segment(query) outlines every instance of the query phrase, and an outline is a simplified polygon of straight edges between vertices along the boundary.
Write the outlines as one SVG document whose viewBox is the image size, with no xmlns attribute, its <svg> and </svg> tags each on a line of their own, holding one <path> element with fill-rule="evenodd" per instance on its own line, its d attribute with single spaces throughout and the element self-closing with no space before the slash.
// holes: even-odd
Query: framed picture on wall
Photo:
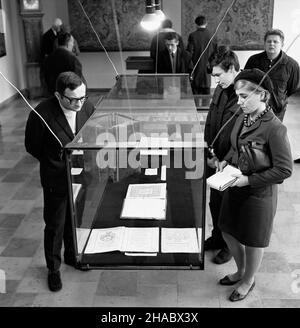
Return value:
<svg viewBox="0 0 300 328">
<path fill-rule="evenodd" d="M 5 38 L 5 17 L 4 12 L 2 8 L 2 5 L 1 0 L 0 1 L 0 57 L 4 56 L 6 55 Z"/>
</svg>

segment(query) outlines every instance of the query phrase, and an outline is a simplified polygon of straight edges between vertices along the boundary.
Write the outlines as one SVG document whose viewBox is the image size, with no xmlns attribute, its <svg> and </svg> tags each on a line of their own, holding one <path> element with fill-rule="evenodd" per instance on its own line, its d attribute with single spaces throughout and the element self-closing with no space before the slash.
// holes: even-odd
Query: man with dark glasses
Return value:
<svg viewBox="0 0 300 328">
<path fill-rule="evenodd" d="M 63 149 L 65 145 L 72 141 L 74 137 L 94 111 L 94 106 L 87 100 L 86 89 L 86 85 L 80 77 L 72 72 L 64 72 L 59 75 L 56 81 L 56 90 L 53 97 L 43 101 L 36 107 L 36 111 L 41 117 L 32 111 L 29 115 L 25 132 L 25 144 L 26 150 L 40 162 L 40 176 L 44 197 L 44 219 L 45 223 L 44 238 L 44 247 L 46 262 L 48 270 L 48 286 L 51 291 L 57 291 L 61 289 L 62 285 L 60 273 L 62 241 L 64 244 L 64 262 L 69 265 L 75 266 L 75 254 L 72 231 L 69 200 L 68 193 L 67 172 Z"/>
</svg>

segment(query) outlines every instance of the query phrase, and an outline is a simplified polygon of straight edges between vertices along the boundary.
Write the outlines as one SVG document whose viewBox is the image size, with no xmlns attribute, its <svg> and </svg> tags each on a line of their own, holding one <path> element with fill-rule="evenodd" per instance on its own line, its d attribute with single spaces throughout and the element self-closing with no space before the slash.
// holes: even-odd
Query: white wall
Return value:
<svg viewBox="0 0 300 328">
<path fill-rule="evenodd" d="M 284 32 L 285 36 L 285 44 L 284 51 L 290 45 L 292 41 L 300 32 L 300 0 L 275 0 L 274 9 L 274 15 L 273 24 L 274 28 L 279 28 Z M 299 37 L 292 46 L 288 52 L 288 54 L 300 63 L 300 35 Z"/>
<path fill-rule="evenodd" d="M 5 14 L 5 32 L 6 52 L 6 56 L 0 58 L 0 70 L 5 76 L 11 82 L 20 89 L 24 89 L 26 86 L 26 81 L 24 65 L 25 59 L 25 49 L 23 29 L 19 15 L 19 8 L 17 5 L 17 0 L 2 0 L 2 8 Z M 14 95 L 17 92 L 0 76 L 0 103 Z"/>
<path fill-rule="evenodd" d="M 44 31 L 45 32 L 51 27 L 55 18 L 61 18 L 63 22 L 67 24 L 69 23 L 68 6 L 68 1 L 66 0 L 42 0 L 41 3 L 42 7 L 42 11 L 44 14 L 42 21 L 43 25 Z"/>
</svg>

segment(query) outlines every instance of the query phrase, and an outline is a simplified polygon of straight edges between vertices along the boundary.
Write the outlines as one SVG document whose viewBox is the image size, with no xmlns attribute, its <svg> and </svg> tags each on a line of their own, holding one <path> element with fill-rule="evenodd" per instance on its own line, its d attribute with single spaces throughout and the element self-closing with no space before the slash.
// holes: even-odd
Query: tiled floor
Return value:
<svg viewBox="0 0 300 328">
<path fill-rule="evenodd" d="M 42 195 L 39 182 L 38 163 L 24 151 L 24 129 L 29 110 L 22 101 L 18 100 L 6 108 L 0 110 L 0 267 L 0 274 L 6 273 L 5 294 L 3 283 L 0 287 L 0 306 L 27 307 L 54 306 L 71 307 L 75 306 L 92 307 L 133 307 L 137 306 L 146 307 L 228 307 L 300 307 L 300 165 L 295 165 L 292 177 L 279 187 L 280 193 L 271 244 L 266 250 L 262 265 L 256 279 L 256 287 L 246 300 L 236 303 L 232 303 L 226 300 L 233 287 L 223 287 L 217 284 L 218 279 L 235 269 L 232 262 L 219 266 L 211 263 L 212 251 L 206 254 L 206 265 L 204 271 L 130 270 L 95 270 L 84 272 L 73 269 L 63 264 L 61 268 L 64 286 L 61 292 L 53 293 L 48 290 L 46 282 L 47 273 L 43 252 L 43 240 Z M 300 96 L 291 98 L 285 121 L 288 129 L 295 158 L 300 156 Z M 211 228 L 211 219 L 207 211 L 207 236 Z"/>
</svg>

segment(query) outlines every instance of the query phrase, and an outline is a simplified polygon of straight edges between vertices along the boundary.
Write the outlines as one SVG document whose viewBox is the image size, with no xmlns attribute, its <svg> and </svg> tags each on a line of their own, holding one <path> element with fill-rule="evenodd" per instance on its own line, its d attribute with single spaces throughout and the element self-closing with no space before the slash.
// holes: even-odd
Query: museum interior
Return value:
<svg viewBox="0 0 300 328">
<path fill-rule="evenodd" d="M 231 302 L 227 299 L 234 287 L 217 284 L 220 279 L 236 269 L 233 259 L 221 265 L 212 262 L 217 251 L 203 251 L 204 240 L 211 235 L 212 222 L 208 201 L 210 192 L 205 182 L 205 168 L 204 161 L 205 147 L 203 133 L 208 106 L 203 104 L 212 97 L 193 95 L 187 76 L 167 77 L 145 73 L 153 32 L 142 31 L 139 24 L 146 11 L 147 0 L 124 1 L 116 0 L 41 0 L 35 1 L 1 0 L 0 115 L 0 307 L 72 307 L 251 308 L 300 308 L 300 164 L 294 163 L 292 176 L 279 185 L 277 209 L 270 244 L 266 249 L 256 278 L 256 286 L 246 299 L 240 302 Z M 77 208 L 75 195 L 72 202 L 74 213 L 73 231 L 77 244 L 77 253 L 80 266 L 76 269 L 62 262 L 60 269 L 64 288 L 56 293 L 49 291 L 47 284 L 47 271 L 44 253 L 43 193 L 40 181 L 38 161 L 26 152 L 24 144 L 25 125 L 30 111 L 45 98 L 40 79 L 40 57 L 41 36 L 50 28 L 55 18 L 60 18 L 64 24 L 70 27 L 80 49 L 78 56 L 86 82 L 89 99 L 96 108 L 95 114 L 67 149 L 88 153 L 84 168 L 89 167 L 91 180 L 82 198 L 85 202 L 83 214 Z M 263 50 L 263 34 L 267 28 L 280 28 L 286 36 L 283 50 L 300 64 L 300 2 L 292 0 L 264 0 L 256 7 L 248 0 L 226 1 L 162 0 L 160 6 L 166 16 L 172 20 L 174 29 L 186 44 L 189 33 L 195 29 L 194 19 L 203 9 L 208 19 L 208 26 L 214 31 L 228 8 L 230 9 L 218 28 L 223 41 L 233 45 L 242 69 L 249 57 Z M 130 248 L 125 249 L 125 256 L 118 248 L 111 252 L 96 255 L 80 244 L 87 242 L 86 231 L 112 227 L 134 227 L 137 220 L 127 219 L 140 214 L 119 215 L 121 210 L 125 213 L 124 204 L 116 196 L 130 194 L 119 181 L 130 181 L 131 186 L 142 181 L 152 186 L 155 182 L 167 181 L 167 195 L 165 189 L 166 183 L 160 183 L 162 196 L 153 208 L 164 199 L 163 214 L 154 213 L 159 220 L 143 220 L 135 226 L 153 228 L 162 239 L 168 228 L 180 228 L 193 229 L 197 238 L 194 253 L 169 252 L 161 243 L 161 254 L 155 248 L 146 256 L 132 256 Z M 159 179 L 146 175 L 146 165 L 130 170 L 118 168 L 123 156 L 117 155 L 117 167 L 102 169 L 99 160 L 101 149 L 97 135 L 102 131 L 114 131 L 112 135 L 118 139 L 123 129 L 114 129 L 116 125 L 131 128 L 134 134 L 150 132 L 186 131 L 201 138 L 199 143 L 191 141 L 192 155 L 196 155 L 200 169 L 200 176 L 193 180 L 186 180 L 183 173 L 193 173 L 167 168 L 167 178 L 163 178 L 163 167 L 159 165 Z M 293 159 L 300 158 L 300 87 L 290 98 L 283 123 L 287 128 Z M 212 78 L 211 95 L 217 85 Z M 181 143 L 173 139 L 174 149 Z M 118 154 L 125 150 L 119 145 Z M 178 238 L 183 234 L 177 229 Z M 145 175 L 140 180 L 141 170 Z M 188 160 L 184 163 L 191 168 Z"/>
</svg>

